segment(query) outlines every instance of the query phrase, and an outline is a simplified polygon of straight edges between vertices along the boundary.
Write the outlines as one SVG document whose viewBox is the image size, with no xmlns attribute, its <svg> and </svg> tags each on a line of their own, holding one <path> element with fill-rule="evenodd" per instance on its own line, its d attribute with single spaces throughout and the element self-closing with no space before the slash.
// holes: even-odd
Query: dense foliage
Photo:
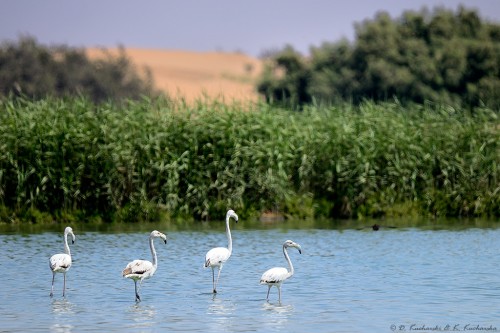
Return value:
<svg viewBox="0 0 500 333">
<path fill-rule="evenodd" d="M 154 91 L 151 73 L 147 71 L 140 75 L 126 56 L 125 51 L 121 48 L 118 56 L 109 54 L 101 59 L 92 60 L 87 57 L 84 50 L 60 46 L 48 47 L 38 44 L 33 37 L 24 37 L 16 42 L 5 42 L 0 45 L 0 97 L 12 94 L 25 96 L 36 99 L 44 98 L 48 96 L 60 97 L 74 95 L 80 95 L 88 97 L 97 102 L 111 100 L 120 100 L 126 98 L 137 99 L 144 95 L 151 96 L 158 94 Z"/>
<path fill-rule="evenodd" d="M 297 217 L 348 217 L 402 215 L 439 216 L 500 216 L 499 152 L 500 132 L 496 113 L 486 108 L 478 108 L 472 113 L 446 106 L 418 105 L 408 108 L 395 103 L 364 103 L 358 107 L 351 105 L 320 108 L 311 106 L 300 113 L 293 113 L 267 105 L 229 105 L 215 101 L 204 101 L 192 107 L 163 100 L 132 102 L 127 104 L 93 103 L 85 98 L 29 100 L 10 98 L 0 103 L 0 220 L 8 221 L 74 216 L 83 217 L 100 216 L 107 220 L 142 220 L 163 217 L 190 216 L 196 219 L 220 218 L 229 206 L 248 218 L 270 210 Z"/>
<path fill-rule="evenodd" d="M 258 90 L 270 101 L 297 105 L 308 103 L 313 100 L 330 102 L 347 101 L 357 103 L 366 99 L 381 101 L 391 100 L 395 97 L 403 103 L 410 102 L 422 103 L 427 100 L 463 107 L 485 105 L 497 110 L 500 108 L 500 25 L 482 21 L 476 12 L 461 7 L 455 12 L 443 9 L 437 9 L 431 12 L 424 8 L 421 12 L 407 11 L 400 18 L 392 19 L 387 13 L 381 12 L 372 20 L 367 20 L 356 26 L 356 37 L 353 43 L 344 40 L 311 48 L 311 56 L 306 58 L 289 46 L 271 56 L 267 68 L 258 86 Z"/>
</svg>

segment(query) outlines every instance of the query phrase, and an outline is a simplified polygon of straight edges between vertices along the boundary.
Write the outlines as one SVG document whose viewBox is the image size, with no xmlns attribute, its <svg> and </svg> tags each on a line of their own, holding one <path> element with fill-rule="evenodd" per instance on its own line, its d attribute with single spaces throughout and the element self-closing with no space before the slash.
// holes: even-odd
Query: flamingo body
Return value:
<svg viewBox="0 0 500 333">
<path fill-rule="evenodd" d="M 70 269 L 72 264 L 72 260 L 70 250 L 67 239 L 67 236 L 70 235 L 72 236 L 72 244 L 75 240 L 75 236 L 71 227 L 66 227 L 64 234 L 64 241 L 65 253 L 56 254 L 50 257 L 49 262 L 49 266 L 51 270 L 53 275 L 51 291 L 50 296 L 53 296 L 55 277 L 56 273 L 62 273 L 64 277 L 63 288 L 63 297 L 65 296 L 66 278 L 66 272 Z"/>
<path fill-rule="evenodd" d="M 279 300 L 281 304 L 281 284 L 294 274 L 294 269 L 287 251 L 287 248 L 292 247 L 297 248 L 300 254 L 301 252 L 301 246 L 297 243 L 287 239 L 283 245 L 283 252 L 289 266 L 289 270 L 283 267 L 275 267 L 268 270 L 264 272 L 260 280 L 260 284 L 265 284 L 268 286 L 268 290 L 266 300 L 268 300 L 271 287 L 274 286 L 278 288 Z"/>
<path fill-rule="evenodd" d="M 231 255 L 231 254 L 227 248 L 221 247 L 216 247 L 218 248 L 214 248 L 207 252 L 205 259 L 206 259 L 205 263 L 205 267 L 216 267 L 221 266 L 228 260 Z"/>
<path fill-rule="evenodd" d="M 145 260 L 135 260 L 130 262 L 122 272 L 122 275 L 127 278 L 134 280 L 142 280 L 147 279 L 152 276 L 153 276 L 155 272 L 157 267 L 153 266 L 152 262 Z"/>
<path fill-rule="evenodd" d="M 67 272 L 70 268 L 72 264 L 72 260 L 70 255 L 63 253 L 59 254 L 57 254 L 52 256 L 50 259 L 50 267 L 53 272 L 58 273 L 63 273 Z"/>
<path fill-rule="evenodd" d="M 286 268 L 282 267 L 275 267 L 268 270 L 262 275 L 261 280 L 261 284 L 269 284 L 276 285 L 280 284 L 289 277 L 289 272 Z"/>
<path fill-rule="evenodd" d="M 141 300 L 136 282 L 140 281 L 139 290 L 142 283 L 142 281 L 149 278 L 153 276 L 157 269 L 157 256 L 156 251 L 154 247 L 154 238 L 161 238 L 166 245 L 167 242 L 166 235 L 156 230 L 155 230 L 150 233 L 149 240 L 150 248 L 153 258 L 153 262 L 145 260 L 134 260 L 128 264 L 122 272 L 122 277 L 133 279 L 135 286 L 135 292 L 136 302 Z"/>
<path fill-rule="evenodd" d="M 210 250 L 206 253 L 204 268 L 210 267 L 212 269 L 213 285 L 213 293 L 217 293 L 216 289 L 222 268 L 225 262 L 228 260 L 232 253 L 232 241 L 229 224 L 230 217 L 234 218 L 236 223 L 238 222 L 238 217 L 236 213 L 232 210 L 228 210 L 226 214 L 226 232 L 228 240 L 228 248 L 221 247 L 217 247 Z M 215 271 L 217 267 L 218 271 L 217 279 L 215 281 Z"/>
</svg>

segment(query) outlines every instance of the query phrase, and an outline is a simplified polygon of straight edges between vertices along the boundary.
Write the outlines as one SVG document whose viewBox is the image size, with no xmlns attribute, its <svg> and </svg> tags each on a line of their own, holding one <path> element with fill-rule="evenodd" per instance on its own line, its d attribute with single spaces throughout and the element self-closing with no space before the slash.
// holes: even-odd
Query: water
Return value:
<svg viewBox="0 0 500 333">
<path fill-rule="evenodd" d="M 59 231 L 29 233 L 17 232 L 0 235 L 2 285 L 0 296 L 0 332 L 149 332 L 172 331 L 199 332 L 355 332 L 468 331 L 488 328 L 500 331 L 500 254 L 500 228 L 467 228 L 459 230 L 431 230 L 419 228 L 382 229 L 378 231 L 349 229 L 290 229 L 275 227 L 247 230 L 241 222 L 233 231 L 233 255 L 223 269 L 217 295 L 211 293 L 211 270 L 203 268 L 204 254 L 213 246 L 227 246 L 221 222 L 217 228 L 204 227 L 194 231 L 162 231 L 168 233 L 168 245 L 155 241 L 159 263 L 155 276 L 144 282 L 141 292 L 142 302 L 134 302 L 134 282 L 121 277 L 121 271 L 130 260 L 141 258 L 150 259 L 147 231 L 84 231 L 75 226 L 76 242 L 72 247 L 73 265 L 67 276 L 67 295 L 62 297 L 62 274 L 56 276 L 55 297 L 49 297 L 52 276 L 48 266 L 48 257 L 62 251 L 62 225 Z M 282 304 L 278 303 L 277 289 L 272 288 L 269 302 L 265 300 L 267 287 L 258 284 L 262 273 L 270 267 L 287 266 L 280 247 L 287 238 L 300 243 L 303 251 L 301 256 L 294 248 L 289 250 L 296 272 L 282 287 Z"/>
</svg>

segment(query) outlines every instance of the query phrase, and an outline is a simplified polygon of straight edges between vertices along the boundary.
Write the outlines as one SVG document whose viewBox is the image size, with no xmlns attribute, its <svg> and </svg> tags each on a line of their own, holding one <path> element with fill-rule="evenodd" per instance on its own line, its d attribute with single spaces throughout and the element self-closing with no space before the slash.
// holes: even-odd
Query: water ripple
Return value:
<svg viewBox="0 0 500 333">
<path fill-rule="evenodd" d="M 151 259 L 145 232 L 119 233 L 77 232 L 77 242 L 71 247 L 74 258 L 73 266 L 67 275 L 67 296 L 62 298 L 62 275 L 56 276 L 55 295 L 49 298 L 51 276 L 47 261 L 51 254 L 62 251 L 61 235 L 57 233 L 19 234 L 0 235 L 1 250 L 5 255 L 0 263 L 3 279 L 1 293 L 0 318 L 3 330 L 14 332 L 137 332 L 166 331 L 207 332 L 269 332 L 280 331 L 351 332 L 389 331 L 389 326 L 422 323 L 428 326 L 440 325 L 445 317 L 450 323 L 461 324 L 471 323 L 500 328 L 500 323 L 494 310 L 500 308 L 500 275 L 495 272 L 500 263 L 500 229 L 472 229 L 455 231 L 410 229 L 373 232 L 350 230 L 295 230 L 268 229 L 264 230 L 234 230 L 233 235 L 233 254 L 222 271 L 217 295 L 211 293 L 211 271 L 203 268 L 204 253 L 212 247 L 226 244 L 225 236 L 221 230 L 167 232 L 169 240 L 167 245 L 156 243 L 159 263 L 156 275 L 144 282 L 141 290 L 142 302 L 134 302 L 134 283 L 121 277 L 121 271 L 130 260 L 137 258 Z M 273 288 L 269 302 L 265 300 L 267 287 L 258 284 L 261 274 L 272 266 L 286 266 L 280 246 L 288 238 L 302 244 L 303 253 L 290 252 L 296 274 L 282 285 L 282 304 L 277 301 L 277 291 Z"/>
</svg>

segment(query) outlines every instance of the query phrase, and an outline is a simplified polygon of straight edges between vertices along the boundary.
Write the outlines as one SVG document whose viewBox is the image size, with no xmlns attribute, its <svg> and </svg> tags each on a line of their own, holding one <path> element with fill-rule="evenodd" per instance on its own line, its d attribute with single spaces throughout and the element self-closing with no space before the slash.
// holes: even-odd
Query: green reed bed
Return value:
<svg viewBox="0 0 500 333">
<path fill-rule="evenodd" d="M 0 220 L 5 221 L 97 218 L 105 220 L 153 220 L 172 217 L 203 219 L 220 218 L 229 206 L 248 218 L 269 211 L 296 217 L 430 216 L 499 216 L 500 207 L 499 161 L 499 124 L 496 112 L 481 108 L 470 112 L 443 106 L 418 105 L 405 108 L 396 103 L 377 104 L 368 102 L 360 106 L 309 107 L 298 113 L 262 104 L 243 104 L 204 100 L 193 106 L 164 100 L 133 102 L 124 105 L 106 104 L 96 105 L 83 98 L 65 99 L 47 99 L 37 102 L 18 99 L 0 101 Z"/>
</svg>

